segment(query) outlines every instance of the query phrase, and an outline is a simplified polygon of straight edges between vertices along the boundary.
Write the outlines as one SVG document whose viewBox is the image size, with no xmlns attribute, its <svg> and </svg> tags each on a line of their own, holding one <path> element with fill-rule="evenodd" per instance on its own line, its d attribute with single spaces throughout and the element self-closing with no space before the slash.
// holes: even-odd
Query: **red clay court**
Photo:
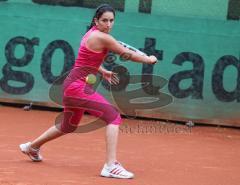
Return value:
<svg viewBox="0 0 240 185">
<path fill-rule="evenodd" d="M 0 185 L 106 185 L 110 184 L 119 185 L 125 184 L 138 185 L 240 185 L 240 130 L 236 129 L 219 127 L 195 126 L 191 130 L 183 125 L 179 125 L 167 124 L 145 120 L 129 120 L 125 119 L 120 132 L 118 151 L 118 159 L 126 168 L 135 173 L 135 178 L 131 180 L 108 179 L 99 176 L 105 157 L 105 128 L 83 134 L 71 134 L 50 142 L 43 146 L 41 153 L 44 157 L 44 161 L 40 163 L 31 162 L 27 157 L 20 152 L 18 145 L 23 142 L 33 139 L 44 131 L 53 124 L 55 119 L 59 112 L 43 111 L 37 110 L 25 111 L 21 108 L 0 106 L 1 121 L 0 138 L 1 143 L 0 162 Z M 89 116 L 84 116 L 84 121 L 88 121 L 93 118 Z M 163 125 L 162 130 L 154 128 L 154 124 L 156 126 Z M 153 125 L 150 130 L 146 131 L 147 125 Z"/>
</svg>

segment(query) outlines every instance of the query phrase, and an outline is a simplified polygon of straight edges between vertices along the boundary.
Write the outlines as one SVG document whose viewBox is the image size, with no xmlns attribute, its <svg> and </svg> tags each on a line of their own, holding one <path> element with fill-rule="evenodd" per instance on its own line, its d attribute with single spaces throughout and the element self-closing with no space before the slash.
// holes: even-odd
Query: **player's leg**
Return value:
<svg viewBox="0 0 240 185">
<path fill-rule="evenodd" d="M 36 149 L 40 148 L 43 144 L 47 142 L 57 138 L 65 134 L 73 132 L 77 127 L 77 126 L 79 123 L 84 112 L 82 109 L 72 108 L 65 107 L 64 110 L 63 115 L 63 119 L 59 119 L 60 123 L 55 123 L 55 125 L 51 127 L 41 135 L 37 138 L 31 143 L 31 147 Z"/>
<path fill-rule="evenodd" d="M 104 120 L 107 123 L 106 128 L 105 143 L 106 141 L 106 164 L 110 165 L 117 161 L 117 146 L 118 140 L 119 126 L 121 122 L 121 118 L 119 113 L 110 105 L 111 104 L 105 104 L 109 102 L 107 102 L 106 103 L 104 99 L 104 104 L 102 104 L 102 108 L 101 111 L 105 111 L 106 109 L 106 105 L 108 106 L 108 110 L 107 112 L 112 114 L 114 111 L 116 114 L 116 118 L 114 123 L 112 120 L 112 123 L 108 123 L 109 119 L 106 119 L 106 117 L 101 115 L 104 115 L 104 113 L 100 113 L 98 108 L 98 111 L 94 110 L 88 110 L 87 108 L 86 112 L 90 113 L 90 114 L 100 118 Z M 95 103 L 94 104 L 95 106 Z"/>
<path fill-rule="evenodd" d="M 40 146 L 49 141 L 59 137 L 63 135 L 63 133 L 59 131 L 56 127 L 57 126 L 52 126 L 41 135 L 38 137 L 32 142 L 28 142 L 23 144 L 20 144 L 20 150 L 25 154 L 29 156 L 31 160 L 35 162 L 39 162 L 42 161 L 42 157 L 40 154 Z"/>
<path fill-rule="evenodd" d="M 84 111 L 82 109 L 70 108 L 64 108 L 63 117 L 59 124 L 57 123 L 53 126 L 51 127 L 38 137 L 34 140 L 31 142 L 25 143 L 20 145 L 20 148 L 23 153 L 29 156 L 32 161 L 37 162 L 42 161 L 42 157 L 40 154 L 40 147 L 47 142 L 48 142 L 61 136 L 72 132 L 76 129 L 79 122 L 82 116 Z"/>
<path fill-rule="evenodd" d="M 130 172 L 123 168 L 121 164 L 117 161 L 117 147 L 119 130 L 119 126 L 122 122 L 120 114 L 113 105 L 112 105 L 102 96 L 98 93 L 95 92 L 91 97 L 88 102 L 85 103 L 86 111 L 93 115 L 99 117 L 107 123 L 106 130 L 106 135 L 105 139 L 106 143 L 106 162 L 101 172 L 101 176 L 107 177 L 122 178 L 133 178 L 134 174 Z"/>
</svg>

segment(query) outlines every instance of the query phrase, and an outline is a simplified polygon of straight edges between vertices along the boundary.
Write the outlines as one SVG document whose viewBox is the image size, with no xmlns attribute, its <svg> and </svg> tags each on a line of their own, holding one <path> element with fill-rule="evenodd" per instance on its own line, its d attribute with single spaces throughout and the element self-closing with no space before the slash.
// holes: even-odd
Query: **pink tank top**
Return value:
<svg viewBox="0 0 240 185">
<path fill-rule="evenodd" d="M 103 52 L 99 52 L 93 51 L 86 46 L 86 42 L 89 36 L 92 32 L 97 31 L 97 30 L 96 26 L 94 26 L 84 35 L 80 44 L 80 47 L 78 51 L 78 55 L 75 61 L 74 67 L 73 68 L 64 81 L 64 89 L 68 88 L 69 85 L 73 84 L 73 82 L 77 82 L 80 80 L 84 82 L 86 82 L 86 78 L 89 74 L 93 74 L 96 75 L 98 71 L 99 68 L 108 52 L 108 49 L 104 49 L 104 51 Z"/>
<path fill-rule="evenodd" d="M 81 42 L 80 47 L 78 51 L 78 55 L 75 61 L 74 68 L 85 67 L 89 67 L 90 71 L 89 72 L 93 74 L 95 74 L 98 72 L 98 68 L 99 68 L 108 52 L 108 51 L 109 50 L 105 49 L 101 52 L 97 52 L 90 49 L 86 46 L 86 42 L 91 33 L 98 30 L 97 29 L 96 26 L 93 26 L 83 37 Z"/>
</svg>

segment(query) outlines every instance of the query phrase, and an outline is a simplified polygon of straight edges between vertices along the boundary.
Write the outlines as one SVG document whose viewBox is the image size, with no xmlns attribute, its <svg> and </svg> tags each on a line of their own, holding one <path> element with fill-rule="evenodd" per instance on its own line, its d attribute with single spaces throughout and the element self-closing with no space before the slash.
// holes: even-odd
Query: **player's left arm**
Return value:
<svg viewBox="0 0 240 185">
<path fill-rule="evenodd" d="M 158 59 L 154 56 L 152 56 L 142 55 L 125 47 L 122 46 L 115 38 L 108 34 L 100 32 L 99 34 L 98 32 L 98 39 L 102 44 L 104 47 L 113 52 L 119 55 L 126 54 L 130 55 L 129 56 L 129 60 L 134 61 L 132 62 L 137 62 L 149 64 L 155 64 L 157 60 Z"/>
</svg>

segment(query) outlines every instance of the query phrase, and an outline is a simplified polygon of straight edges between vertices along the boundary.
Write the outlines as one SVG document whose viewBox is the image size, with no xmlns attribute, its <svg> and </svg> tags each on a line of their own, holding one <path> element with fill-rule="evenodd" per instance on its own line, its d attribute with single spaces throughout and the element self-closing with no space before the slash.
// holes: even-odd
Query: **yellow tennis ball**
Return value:
<svg viewBox="0 0 240 185">
<path fill-rule="evenodd" d="M 96 79 L 97 80 L 95 75 L 94 74 L 90 74 L 86 77 L 86 81 L 88 84 L 92 84 L 96 83 Z"/>
</svg>

